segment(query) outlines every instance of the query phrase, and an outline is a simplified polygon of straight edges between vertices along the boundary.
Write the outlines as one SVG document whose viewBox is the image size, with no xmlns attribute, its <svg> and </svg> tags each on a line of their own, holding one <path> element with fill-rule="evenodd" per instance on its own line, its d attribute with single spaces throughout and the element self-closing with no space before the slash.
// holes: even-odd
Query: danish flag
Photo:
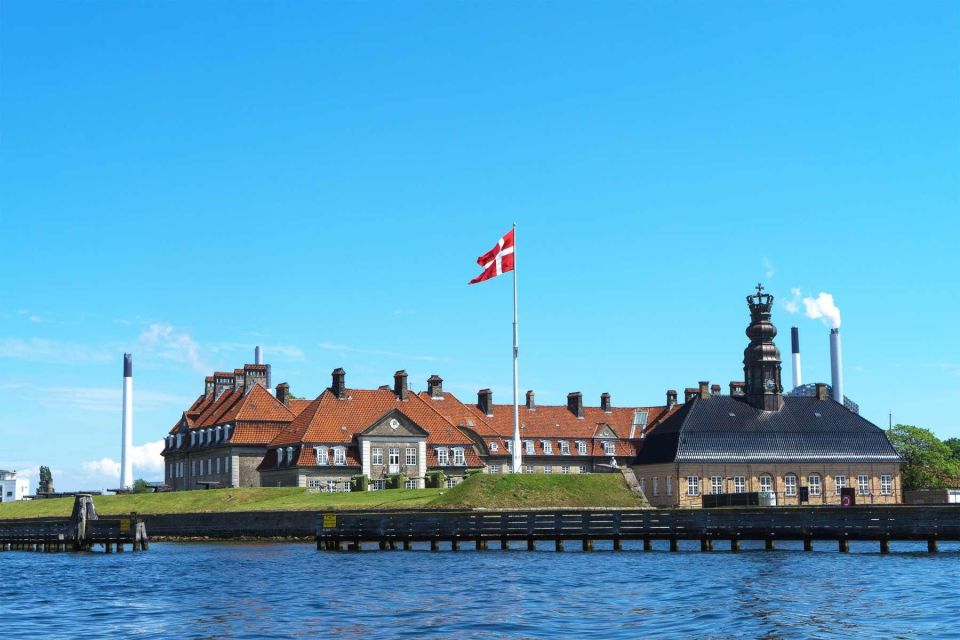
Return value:
<svg viewBox="0 0 960 640">
<path fill-rule="evenodd" d="M 512 229 L 498 241 L 497 245 L 477 259 L 477 263 L 483 268 L 483 272 L 467 284 L 473 284 L 481 282 L 514 270 L 514 236 L 515 230 Z"/>
</svg>

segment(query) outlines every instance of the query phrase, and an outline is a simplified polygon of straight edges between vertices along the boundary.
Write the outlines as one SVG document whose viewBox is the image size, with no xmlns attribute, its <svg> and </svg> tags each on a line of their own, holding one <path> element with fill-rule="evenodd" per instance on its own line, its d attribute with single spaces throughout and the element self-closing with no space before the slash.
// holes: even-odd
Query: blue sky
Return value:
<svg viewBox="0 0 960 640">
<path fill-rule="evenodd" d="M 960 183 L 960 5 L 952 2 L 739 3 L 11 2 L 0 4 L 0 467 L 28 470 L 47 463 L 61 489 L 110 487 L 119 453 L 122 352 L 135 357 L 137 475 L 159 479 L 155 445 L 201 388 L 204 372 L 241 366 L 262 343 L 277 382 L 287 380 L 296 395 L 313 397 L 329 384 L 329 371 L 343 365 L 350 386 L 378 386 L 404 367 L 419 388 L 433 372 L 466 401 L 488 385 L 504 403 L 511 392 L 511 291 L 508 277 L 467 288 L 482 253 L 517 221 L 521 316 L 521 388 L 535 388 L 541 403 L 560 403 L 576 389 L 595 405 L 604 390 L 620 405 L 661 403 L 666 389 L 741 379 L 747 295 L 758 280 L 777 296 L 776 322 L 789 381 L 789 326 L 800 326 L 806 381 L 829 381 L 828 326 L 804 315 L 803 297 L 831 293 L 842 313 L 846 390 L 866 417 L 885 427 L 887 419 L 929 427 L 942 437 L 959 436 L 960 362 L 957 237 Z"/>
</svg>

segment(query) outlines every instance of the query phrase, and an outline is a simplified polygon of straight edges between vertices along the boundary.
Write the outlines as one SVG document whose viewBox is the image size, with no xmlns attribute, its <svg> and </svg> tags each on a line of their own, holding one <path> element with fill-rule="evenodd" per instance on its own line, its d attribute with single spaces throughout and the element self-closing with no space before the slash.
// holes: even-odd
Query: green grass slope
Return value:
<svg viewBox="0 0 960 640">
<path fill-rule="evenodd" d="M 620 474 L 534 475 L 497 475 L 477 474 L 454 488 L 446 491 L 430 503 L 430 507 L 499 509 L 504 508 L 594 508 L 599 507 L 622 508 L 648 507 L 642 498 L 631 491 Z"/>
</svg>

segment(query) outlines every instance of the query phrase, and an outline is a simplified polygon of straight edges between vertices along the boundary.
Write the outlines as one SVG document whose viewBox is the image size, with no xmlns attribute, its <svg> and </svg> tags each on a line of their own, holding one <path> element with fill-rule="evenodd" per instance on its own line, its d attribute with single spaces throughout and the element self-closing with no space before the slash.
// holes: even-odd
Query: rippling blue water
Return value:
<svg viewBox="0 0 960 640">
<path fill-rule="evenodd" d="M 940 554 L 927 554 L 925 544 L 893 543 L 891 556 L 879 556 L 877 544 L 851 543 L 851 554 L 838 554 L 835 544 L 819 543 L 816 552 L 802 553 L 799 544 L 781 543 L 776 552 L 745 544 L 743 553 L 699 553 L 697 543 L 686 543 L 678 554 L 661 549 L 646 553 L 627 543 L 623 552 L 606 551 L 600 542 L 593 553 L 541 551 L 431 552 L 427 550 L 348 553 L 319 552 L 310 544 L 264 543 L 154 543 L 146 554 L 37 554 L 14 552 L 0 554 L 5 595 L 0 600 L 0 631 L 4 637 L 214 638 L 425 637 L 431 638 L 564 637 L 592 638 L 685 637 L 960 637 L 960 545 L 942 544 Z"/>
</svg>

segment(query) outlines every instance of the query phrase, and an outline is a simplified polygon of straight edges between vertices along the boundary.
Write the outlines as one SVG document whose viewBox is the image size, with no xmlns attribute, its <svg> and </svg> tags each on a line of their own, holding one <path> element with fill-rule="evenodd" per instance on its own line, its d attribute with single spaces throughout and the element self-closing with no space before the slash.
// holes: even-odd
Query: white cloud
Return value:
<svg viewBox="0 0 960 640">
<path fill-rule="evenodd" d="M 161 453 L 164 447 L 163 439 L 131 447 L 131 459 L 135 477 L 159 473 L 164 470 L 164 462 Z M 82 468 L 92 476 L 98 476 L 112 480 L 119 480 L 121 462 L 105 457 L 98 460 L 82 462 Z"/>
<path fill-rule="evenodd" d="M 264 359 L 268 361 L 273 357 L 278 356 L 285 359 L 298 360 L 304 357 L 303 351 L 298 346 L 290 345 L 260 344 L 263 350 Z M 236 351 L 248 351 L 252 363 L 253 352 L 257 344 L 253 343 L 232 343 L 226 342 L 213 344 L 206 347 L 213 353 L 222 353 Z"/>
<path fill-rule="evenodd" d="M 119 479 L 120 473 L 120 463 L 108 458 L 103 458 L 99 460 L 83 462 L 82 466 L 85 471 L 91 475 L 102 476 Z"/>
<path fill-rule="evenodd" d="M 783 302 L 783 304 L 786 311 L 792 314 L 799 312 L 799 306 L 802 296 L 800 288 L 792 288 L 791 290 L 792 298 Z"/>
<path fill-rule="evenodd" d="M 34 338 L 27 339 L 7 338 L 0 341 L 0 357 L 4 357 L 33 362 L 39 362 L 80 364 L 103 363 L 111 361 L 113 355 L 109 349 L 101 347 L 93 348 L 85 345 L 54 340 Z"/>
<path fill-rule="evenodd" d="M 22 399 L 38 402 L 45 406 L 55 406 L 63 409 L 98 412 L 121 412 L 122 392 L 121 387 L 83 387 L 65 386 L 45 387 L 42 394 L 37 394 L 37 388 L 24 382 L 0 384 L 0 390 L 9 391 L 14 395 Z M 170 407 L 181 407 L 190 403 L 190 399 L 148 390 L 138 390 L 134 386 L 134 405 L 137 412 L 150 411 Z"/>
<path fill-rule="evenodd" d="M 772 278 L 775 273 L 775 269 L 772 263 L 769 258 L 765 257 L 763 259 L 763 267 L 766 278 Z"/>
<path fill-rule="evenodd" d="M 148 351 L 162 358 L 187 364 L 192 367 L 195 371 L 203 373 L 208 371 L 208 367 L 203 363 L 199 355 L 199 345 L 188 333 L 178 330 L 168 323 L 153 323 L 140 334 L 139 343 Z"/>
</svg>

